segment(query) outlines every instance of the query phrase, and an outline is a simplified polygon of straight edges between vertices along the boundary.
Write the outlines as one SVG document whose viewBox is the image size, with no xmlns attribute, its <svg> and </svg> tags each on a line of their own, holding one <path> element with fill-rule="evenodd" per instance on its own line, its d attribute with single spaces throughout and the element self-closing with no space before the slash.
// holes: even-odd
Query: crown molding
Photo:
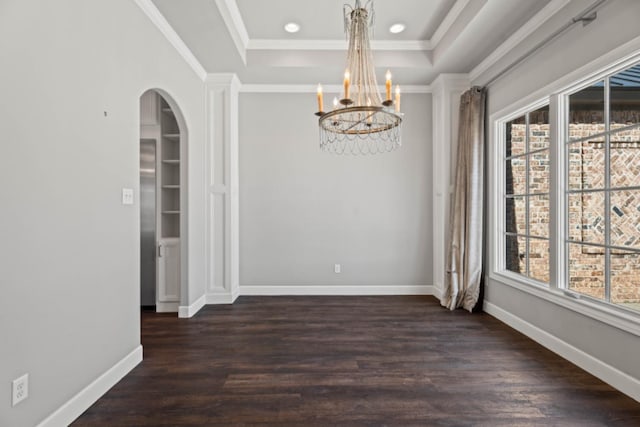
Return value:
<svg viewBox="0 0 640 427">
<path fill-rule="evenodd" d="M 432 50 L 433 46 L 430 40 L 371 40 L 371 48 L 374 50 L 409 51 L 427 51 Z"/>
<path fill-rule="evenodd" d="M 549 3 L 514 33 L 479 64 L 470 71 L 469 76 L 472 82 L 478 78 L 492 66 L 505 56 L 523 41 L 537 30 L 570 2 L 572 0 L 551 0 Z"/>
<path fill-rule="evenodd" d="M 171 26 L 153 3 L 151 0 L 135 0 L 135 3 L 140 7 L 143 12 L 166 38 L 203 82 L 207 75 L 207 72 L 191 51 Z"/>
<path fill-rule="evenodd" d="M 296 40 L 274 39 L 253 39 L 248 42 L 247 49 L 250 50 L 346 50 L 347 46 L 347 40 L 304 40 L 300 39 Z"/>
<path fill-rule="evenodd" d="M 247 50 L 345 50 L 347 46 L 347 40 L 300 40 L 278 39 L 250 39 L 239 9 L 235 0 L 214 0 L 217 6 L 239 54 L 244 64 L 247 65 Z M 371 48 L 375 51 L 387 50 L 396 51 L 428 51 L 433 49 L 434 43 L 429 40 L 371 40 Z M 447 16 L 451 22 L 447 21 L 447 30 L 470 0 L 458 0 Z M 439 29 L 443 27 L 442 23 Z"/>
<path fill-rule="evenodd" d="M 238 77 L 235 73 L 209 73 L 204 80 L 208 86 L 229 86 L 234 88 L 234 89 L 238 90 L 242 87 L 242 83 Z"/>
<path fill-rule="evenodd" d="M 300 39 L 296 40 L 276 39 L 253 39 L 248 41 L 247 50 L 330 50 L 346 50 L 348 46 L 347 40 L 336 40 Z M 372 50 L 412 51 L 426 51 L 431 49 L 431 44 L 429 41 L 415 40 L 371 40 L 371 46 Z"/>
<path fill-rule="evenodd" d="M 241 58 L 244 64 L 246 65 L 246 51 L 250 41 L 249 36 L 238 8 L 235 0 L 216 0 L 215 2 L 218 8 Z"/>
<path fill-rule="evenodd" d="M 454 91 L 466 89 L 470 87 L 470 79 L 468 74 L 462 73 L 442 73 L 435 78 L 431 84 L 432 91 L 447 90 Z"/>
<path fill-rule="evenodd" d="M 292 84 L 288 85 L 284 84 L 243 84 L 240 88 L 240 93 L 316 93 L 317 89 L 317 84 Z M 401 87 L 402 94 L 412 93 L 410 94 L 430 93 L 433 91 L 430 85 L 405 85 Z M 343 89 L 343 85 L 323 85 L 323 92 L 326 94 L 340 93 Z M 385 88 L 384 86 L 380 86 L 379 91 L 384 92 Z"/>
<path fill-rule="evenodd" d="M 433 35 L 429 41 L 431 46 L 437 46 L 444 36 L 449 30 L 466 7 L 471 0 L 457 0 L 455 4 L 451 8 L 436 30 Z"/>
</svg>

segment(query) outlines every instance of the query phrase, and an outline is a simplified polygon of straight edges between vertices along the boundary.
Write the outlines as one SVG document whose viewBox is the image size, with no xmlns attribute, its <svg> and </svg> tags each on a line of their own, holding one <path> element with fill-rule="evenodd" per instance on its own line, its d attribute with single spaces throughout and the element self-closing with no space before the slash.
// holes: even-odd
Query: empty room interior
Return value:
<svg viewBox="0 0 640 427">
<path fill-rule="evenodd" d="M 157 426 L 161 425 L 382 426 L 640 426 L 640 24 L 639 0 L 0 0 L 0 167 L 2 203 L 0 230 L 0 426 Z"/>
</svg>

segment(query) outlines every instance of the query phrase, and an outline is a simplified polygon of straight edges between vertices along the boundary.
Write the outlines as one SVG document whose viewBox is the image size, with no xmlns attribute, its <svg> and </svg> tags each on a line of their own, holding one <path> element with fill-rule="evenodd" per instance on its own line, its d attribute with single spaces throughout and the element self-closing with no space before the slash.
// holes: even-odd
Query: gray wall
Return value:
<svg viewBox="0 0 640 427">
<path fill-rule="evenodd" d="M 0 219 L 0 426 L 27 426 L 37 424 L 139 346 L 139 215 L 137 206 L 139 134 L 139 97 L 148 88 L 162 88 L 172 95 L 187 119 L 190 142 L 190 157 L 203 159 L 204 129 L 204 90 L 201 82 L 132 0 L 95 1 L 75 0 L 44 1 L 3 0 L 0 6 L 0 172 L 2 209 Z M 30 375 L 28 399 L 11 408 L 10 382 L 27 371 Z M 193 291 L 204 295 L 204 280 L 199 276 L 203 262 L 194 250 L 190 255 Z M 193 194 L 204 194 L 201 162 L 190 162 L 190 183 Z M 124 206 L 119 202 L 122 187 L 136 188 L 136 205 Z M 196 235 L 204 235 L 201 215 L 190 223 Z"/>
<path fill-rule="evenodd" d="M 402 147 L 394 152 L 367 156 L 338 156 L 319 150 L 317 118 L 313 115 L 316 94 L 241 93 L 240 102 L 240 287 L 276 285 L 309 286 L 313 285 L 392 286 L 432 285 L 431 176 L 431 94 L 403 94 L 402 104 L 405 115 Z M 334 263 L 342 264 L 342 274 L 334 274 Z"/>
<path fill-rule="evenodd" d="M 531 93 L 552 83 L 567 74 L 640 35 L 640 28 L 637 24 L 637 19 L 640 14 L 640 2 L 633 0 L 612 0 L 598 12 L 597 20 L 585 27 L 579 24 L 490 87 L 488 101 L 488 115 L 505 108 Z M 640 340 L 636 336 L 558 305 L 534 296 L 495 280 L 488 279 L 486 301 L 510 313 L 609 365 L 635 378 L 640 380 L 640 367 L 637 356 L 640 352 Z M 565 23 L 592 2 L 573 2 L 554 22 Z M 546 25 L 524 44 L 533 45 L 549 31 Z M 526 47 L 519 47 L 513 55 L 503 62 L 508 62 L 524 51 Z M 482 84 L 487 78 L 481 75 L 475 83 Z"/>
</svg>

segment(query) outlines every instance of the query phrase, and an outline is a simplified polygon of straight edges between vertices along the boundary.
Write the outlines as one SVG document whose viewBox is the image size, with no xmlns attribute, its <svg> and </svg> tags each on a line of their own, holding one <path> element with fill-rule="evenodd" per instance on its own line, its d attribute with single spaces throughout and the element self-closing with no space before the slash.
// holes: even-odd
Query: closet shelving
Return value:
<svg viewBox="0 0 640 427">
<path fill-rule="evenodd" d="M 161 202 L 160 211 L 162 219 L 161 218 L 162 237 L 168 238 L 175 237 L 180 237 L 180 199 L 181 195 L 180 170 L 181 165 L 180 150 L 180 135 L 178 125 L 174 113 L 164 99 L 160 99 L 162 116 L 161 121 L 161 159 L 160 163 L 161 173 Z"/>
</svg>

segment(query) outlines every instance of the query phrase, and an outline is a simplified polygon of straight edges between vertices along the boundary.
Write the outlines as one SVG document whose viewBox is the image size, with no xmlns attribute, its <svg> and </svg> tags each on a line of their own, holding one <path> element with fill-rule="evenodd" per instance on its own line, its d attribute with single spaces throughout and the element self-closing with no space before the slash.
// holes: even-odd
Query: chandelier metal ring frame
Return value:
<svg viewBox="0 0 640 427">
<path fill-rule="evenodd" d="M 363 8 L 359 0 L 357 0 L 353 8 L 346 5 L 344 9 L 345 29 L 349 39 L 347 66 L 344 83 L 344 99 L 339 101 L 335 100 L 333 110 L 328 112 L 320 111 L 315 114 L 319 116 L 320 148 L 337 154 L 373 154 L 391 151 L 401 146 L 401 131 L 403 115 L 400 111 L 400 96 L 398 86 L 396 90 L 396 98 L 395 103 L 391 96 L 391 75 L 387 72 L 386 91 L 386 98 L 383 102 L 378 90 L 369 39 L 369 25 L 374 23 L 373 1 L 369 0 Z M 319 85 L 318 95 L 319 109 L 323 105 L 321 88 Z"/>
</svg>

